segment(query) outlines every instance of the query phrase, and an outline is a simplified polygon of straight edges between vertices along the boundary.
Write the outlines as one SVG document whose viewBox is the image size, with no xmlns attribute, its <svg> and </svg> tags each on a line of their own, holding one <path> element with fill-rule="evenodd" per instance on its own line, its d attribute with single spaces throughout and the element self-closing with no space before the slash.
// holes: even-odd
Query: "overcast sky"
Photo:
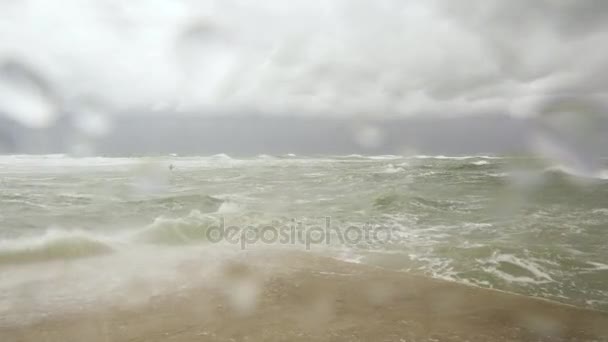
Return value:
<svg viewBox="0 0 608 342">
<path fill-rule="evenodd" d="M 256 115 L 333 120 L 338 117 L 350 122 L 413 117 L 446 120 L 479 116 L 500 116 L 557 122 L 560 130 L 571 129 L 573 120 L 584 130 L 597 125 L 597 120 L 605 121 L 608 75 L 608 0 L 468 0 L 418 0 L 215 0 L 0 0 L 0 113 L 8 120 L 30 129 L 50 129 L 69 116 L 74 127 L 95 138 L 112 133 L 112 123 L 136 112 L 145 131 L 145 118 L 188 116 Z M 563 112 L 573 117 L 553 120 Z"/>
</svg>

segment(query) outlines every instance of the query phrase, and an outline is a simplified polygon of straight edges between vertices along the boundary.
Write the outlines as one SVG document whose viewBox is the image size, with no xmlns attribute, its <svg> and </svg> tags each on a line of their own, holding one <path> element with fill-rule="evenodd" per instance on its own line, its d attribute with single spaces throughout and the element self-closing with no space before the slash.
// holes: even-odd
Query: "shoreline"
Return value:
<svg viewBox="0 0 608 342">
<path fill-rule="evenodd" d="M 350 263 L 307 253 L 291 251 L 248 252 L 236 260 L 229 260 L 221 267 L 216 280 L 187 289 L 152 297 L 136 306 L 114 305 L 84 312 L 67 314 L 24 325 L 0 328 L 0 341 L 141 341 L 260 340 L 277 341 L 288 340 L 367 341 L 371 340 L 392 341 L 544 341 L 608 341 L 608 313 L 553 301 L 383 269 L 367 265 Z M 183 272 L 195 274 L 197 265 L 184 265 Z"/>
</svg>

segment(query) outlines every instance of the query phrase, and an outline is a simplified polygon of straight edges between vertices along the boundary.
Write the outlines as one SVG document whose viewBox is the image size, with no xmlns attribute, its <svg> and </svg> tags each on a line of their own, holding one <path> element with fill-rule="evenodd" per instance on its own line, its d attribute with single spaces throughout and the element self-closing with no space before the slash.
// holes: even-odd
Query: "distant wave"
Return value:
<svg viewBox="0 0 608 342">
<path fill-rule="evenodd" d="M 161 197 L 156 197 L 130 201 L 136 203 L 143 203 L 156 204 L 160 206 L 168 206 L 179 205 L 188 207 L 194 205 L 201 210 L 205 212 L 214 212 L 221 206 L 224 201 L 220 199 L 211 196 L 199 194 L 177 194 L 169 196 Z"/>
<path fill-rule="evenodd" d="M 220 154 L 216 154 L 209 157 L 213 159 L 228 160 L 232 160 L 234 159 L 227 154 L 223 153 L 218 153 Z"/>
<path fill-rule="evenodd" d="M 479 159 L 503 159 L 503 157 L 492 156 L 484 155 L 479 155 L 459 156 L 455 156 L 435 155 L 415 155 L 417 156 L 412 156 L 408 158 L 424 159 L 428 159 L 449 160 L 458 160 Z"/>
<path fill-rule="evenodd" d="M 478 166 L 488 165 L 490 163 L 486 160 L 482 160 L 480 161 L 476 161 L 471 164 Z"/>
<path fill-rule="evenodd" d="M 259 159 L 272 160 L 277 159 L 276 157 L 266 154 L 261 154 L 257 155 L 258 160 Z"/>
<path fill-rule="evenodd" d="M 590 179 L 603 180 L 608 180 L 608 170 L 590 171 L 578 170 L 564 166 L 558 165 L 554 165 L 544 169 L 544 173 L 553 174 L 558 174 Z"/>
<path fill-rule="evenodd" d="M 0 164 L 9 164 L 13 167 L 25 166 L 26 167 L 38 166 L 51 167 L 86 167 L 109 166 L 131 165 L 141 163 L 142 158 L 134 157 L 103 157 L 99 156 L 93 157 L 74 157 L 64 154 L 52 154 L 50 155 L 6 155 L 0 156 Z"/>
<path fill-rule="evenodd" d="M 425 198 L 418 196 L 408 196 L 396 193 L 386 193 L 379 196 L 373 200 L 373 206 L 377 209 L 384 211 L 398 210 L 402 210 L 407 207 L 425 210 L 430 210 L 434 211 L 438 210 L 445 211 L 451 211 L 456 210 L 462 205 L 458 202 L 449 200 L 438 200 Z"/>
<path fill-rule="evenodd" d="M 393 165 L 394 164 L 388 164 L 380 171 L 377 173 L 386 174 L 393 174 L 403 172 L 406 170 L 402 167 Z"/>
<path fill-rule="evenodd" d="M 376 156 L 367 156 L 367 158 L 374 160 L 389 160 L 398 159 L 402 158 L 402 156 L 394 155 L 378 155 Z"/>
<path fill-rule="evenodd" d="M 483 159 L 482 160 L 470 161 L 469 159 L 463 160 L 465 159 L 459 159 L 445 166 L 446 169 L 451 170 L 460 170 L 464 171 L 468 170 L 472 170 L 474 171 L 487 168 L 492 166 L 495 164 L 489 160 Z"/>
</svg>

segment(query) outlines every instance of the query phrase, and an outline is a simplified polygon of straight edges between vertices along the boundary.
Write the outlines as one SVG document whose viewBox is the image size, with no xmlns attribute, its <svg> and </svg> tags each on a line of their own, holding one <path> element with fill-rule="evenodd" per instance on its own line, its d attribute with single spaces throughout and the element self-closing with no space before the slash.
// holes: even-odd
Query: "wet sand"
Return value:
<svg viewBox="0 0 608 342">
<path fill-rule="evenodd" d="M 251 253 L 245 258 L 227 263 L 221 268 L 220 281 L 148 299 L 145 303 L 129 307 L 118 304 L 101 309 L 62 315 L 22 326 L 0 328 L 0 341 L 214 341 L 446 341 L 608 341 L 608 314 L 521 296 L 483 289 L 355 264 L 346 263 L 308 253 L 293 252 Z M 196 265 L 184 265 L 184 272 L 196 273 Z"/>
</svg>

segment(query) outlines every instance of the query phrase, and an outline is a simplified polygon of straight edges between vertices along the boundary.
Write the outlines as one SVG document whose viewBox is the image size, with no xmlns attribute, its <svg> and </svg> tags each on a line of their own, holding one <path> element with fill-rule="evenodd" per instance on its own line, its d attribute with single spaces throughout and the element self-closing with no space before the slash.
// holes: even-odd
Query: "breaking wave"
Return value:
<svg viewBox="0 0 608 342">
<path fill-rule="evenodd" d="M 37 237 L 23 238 L 15 240 L 6 240 L 0 242 L 0 265 L 31 263 L 58 260 L 65 260 L 82 258 L 96 256 L 111 253 L 114 249 L 109 242 L 94 236 L 78 231 L 72 231 L 52 230 L 41 236 Z"/>
<path fill-rule="evenodd" d="M 207 241 L 207 229 L 212 226 L 219 223 L 216 220 L 195 210 L 188 215 L 184 217 L 171 218 L 162 216 L 158 217 L 149 225 L 140 230 L 135 232 L 130 238 L 131 242 L 136 242 L 161 245 L 180 245 L 201 243 Z"/>
<path fill-rule="evenodd" d="M 503 159 L 503 157 L 491 156 L 483 155 L 475 156 L 477 155 L 465 156 L 455 156 L 435 155 L 417 155 L 412 157 L 412 158 L 421 159 L 428 159 L 449 160 L 459 160 L 480 159 Z"/>
<path fill-rule="evenodd" d="M 487 165 L 490 163 L 486 160 L 480 160 L 482 161 L 477 161 L 472 163 L 472 164 L 478 166 Z"/>
<path fill-rule="evenodd" d="M 226 154 L 222 153 L 218 154 L 217 154 L 210 156 L 211 159 L 222 160 L 233 160 L 233 158 Z"/>
<path fill-rule="evenodd" d="M 391 174 L 403 172 L 406 170 L 402 167 L 393 165 L 394 164 L 389 164 L 386 166 L 380 171 L 377 173 L 386 174 Z"/>
<path fill-rule="evenodd" d="M 551 174 L 561 176 L 569 176 L 573 177 L 600 180 L 608 180 L 608 170 L 591 171 L 579 170 L 559 165 L 555 165 L 547 168 L 544 171 L 545 174 Z"/>
<path fill-rule="evenodd" d="M 172 218 L 161 216 L 155 219 L 151 224 L 127 234 L 118 234 L 111 236 L 94 235 L 83 231 L 53 229 L 40 236 L 30 237 L 0 241 L 0 266 L 15 264 L 38 263 L 61 260 L 71 260 L 106 255 L 123 248 L 133 248 L 139 245 L 156 245 L 163 246 L 197 244 L 207 242 L 207 229 L 214 225 L 218 225 L 218 221 L 210 216 L 205 215 L 196 210 L 183 217 Z"/>
</svg>

